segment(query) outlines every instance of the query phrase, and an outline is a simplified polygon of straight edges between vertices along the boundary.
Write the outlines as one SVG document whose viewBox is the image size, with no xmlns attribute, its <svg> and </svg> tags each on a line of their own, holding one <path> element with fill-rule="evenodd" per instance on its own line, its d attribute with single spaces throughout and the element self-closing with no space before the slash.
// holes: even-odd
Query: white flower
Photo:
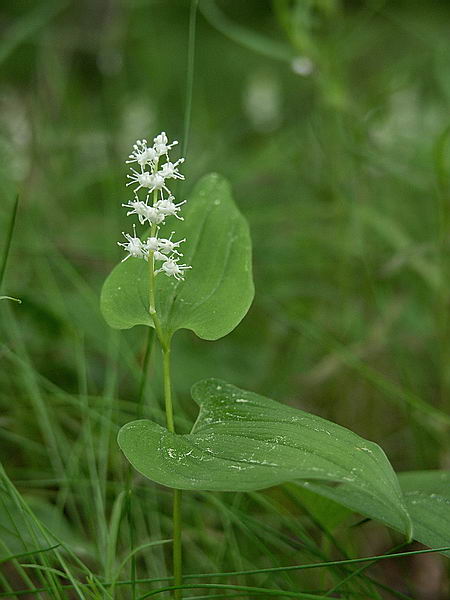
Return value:
<svg viewBox="0 0 450 600">
<path fill-rule="evenodd" d="M 158 225 L 164 222 L 166 215 L 160 211 L 154 206 L 148 206 L 147 209 L 147 219 L 151 225 L 155 224 Z"/>
<path fill-rule="evenodd" d="M 162 132 L 154 138 L 154 142 L 153 147 L 158 157 L 164 155 L 168 156 L 168 151 L 174 146 L 178 144 L 178 141 L 175 141 L 168 145 L 168 140 L 167 136 L 165 132 Z"/>
<path fill-rule="evenodd" d="M 122 204 L 123 207 L 125 207 L 133 209 L 127 212 L 127 216 L 134 214 L 136 214 L 141 224 L 144 224 L 147 217 L 148 206 L 144 201 L 140 201 L 136 198 L 135 200 L 130 202 L 126 204 Z"/>
<path fill-rule="evenodd" d="M 158 261 L 165 261 L 167 260 L 167 256 L 166 256 L 161 252 L 157 250 L 157 251 L 154 252 L 154 259 Z"/>
<path fill-rule="evenodd" d="M 167 254 L 172 253 L 182 257 L 182 255 L 175 249 L 181 246 L 179 245 L 187 240 L 185 238 L 176 242 L 172 242 L 172 236 L 176 232 L 172 231 L 168 239 L 162 238 L 158 240 L 158 250 L 162 253 Z"/>
<path fill-rule="evenodd" d="M 122 232 L 127 242 L 118 242 L 118 245 L 122 247 L 129 253 L 122 261 L 123 262 L 131 257 L 147 259 L 147 251 L 145 245 L 136 234 L 135 224 L 133 227 L 133 236 L 129 234 Z"/>
<path fill-rule="evenodd" d="M 164 184 L 164 177 L 158 172 L 151 175 L 151 184 L 149 187 L 153 188 L 150 191 L 150 192 L 154 190 L 159 190 L 165 187 Z"/>
<path fill-rule="evenodd" d="M 176 262 L 176 258 L 172 257 L 168 257 L 163 264 L 161 268 L 155 271 L 155 275 L 163 271 L 167 276 L 173 276 L 176 280 L 180 281 L 184 280 L 183 274 L 185 270 L 192 268 L 191 266 L 185 265 L 181 265 Z"/>
<path fill-rule="evenodd" d="M 138 183 L 138 187 L 133 190 L 135 194 L 139 189 L 144 188 L 149 188 L 149 194 L 156 190 L 161 190 L 163 189 L 170 194 L 170 190 L 165 186 L 165 181 L 163 176 L 158 172 L 154 173 L 150 173 L 146 171 L 140 173 L 131 167 L 132 175 L 126 175 L 131 181 L 127 183 L 127 186 Z"/>
<path fill-rule="evenodd" d="M 159 244 L 159 239 L 156 237 L 150 237 L 147 239 L 146 246 L 147 250 L 150 251 L 154 252 L 158 250 Z"/>
<path fill-rule="evenodd" d="M 129 156 L 129 160 L 126 161 L 126 164 L 137 162 L 142 169 L 146 165 L 155 162 L 158 157 L 157 153 L 153 146 L 151 147 L 147 147 L 147 139 L 137 140 L 133 147 L 133 152 Z"/>
<path fill-rule="evenodd" d="M 128 174 L 126 177 L 132 180 L 126 184 L 128 186 L 137 183 L 138 187 L 134 191 L 135 194 L 139 189 L 144 188 L 150 188 L 153 183 L 153 174 L 146 171 L 140 173 L 131 167 L 132 175 Z"/>
<path fill-rule="evenodd" d="M 178 216 L 178 212 L 181 210 L 181 206 L 186 203 L 186 201 L 176 204 L 173 201 L 175 197 L 171 195 L 166 199 L 162 199 L 156 202 L 155 206 L 160 212 L 166 216 L 174 216 L 180 220 L 184 220 L 183 217 Z"/>
<path fill-rule="evenodd" d="M 162 165 L 161 169 L 157 172 L 165 179 L 171 178 L 183 180 L 185 179 L 184 175 L 180 174 L 177 167 L 184 162 L 184 158 L 182 158 L 177 161 L 173 163 L 169 161 Z"/>
<path fill-rule="evenodd" d="M 133 209 L 127 212 L 127 216 L 134 214 L 136 214 L 141 224 L 144 224 L 146 220 L 151 224 L 159 224 L 163 222 L 166 215 L 153 206 L 149 206 L 147 203 L 136 199 L 135 201 L 132 201 L 127 204 L 123 204 L 122 206 L 127 207 Z"/>
</svg>

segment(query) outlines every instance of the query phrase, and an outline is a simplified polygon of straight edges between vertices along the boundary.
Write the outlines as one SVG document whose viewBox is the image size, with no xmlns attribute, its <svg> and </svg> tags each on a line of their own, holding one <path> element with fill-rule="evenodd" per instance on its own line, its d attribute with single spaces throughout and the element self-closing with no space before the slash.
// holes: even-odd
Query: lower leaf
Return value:
<svg viewBox="0 0 450 600">
<path fill-rule="evenodd" d="M 436 548 L 450 547 L 450 472 L 438 471 L 421 471 L 417 472 L 406 472 L 398 474 L 399 483 L 403 492 L 405 504 L 412 522 L 414 533 L 414 539 L 428 546 Z M 378 506 L 369 498 L 355 495 L 353 488 L 346 484 L 331 488 L 321 482 L 299 482 L 301 486 L 321 496 L 332 500 L 371 519 L 383 521 L 387 525 L 405 534 L 405 529 L 394 520 L 390 520 L 389 514 L 380 515 Z M 450 552 L 445 553 L 450 557 Z"/>
<path fill-rule="evenodd" d="M 377 519 L 411 535 L 411 523 L 397 478 L 383 450 L 377 445 L 336 424 L 218 380 L 210 379 L 194 384 L 192 391 L 193 398 L 200 406 L 198 418 L 190 434 L 176 435 L 151 421 L 141 420 L 126 424 L 119 432 L 118 442 L 125 455 L 136 469 L 151 480 L 170 487 L 188 490 L 241 491 L 256 490 L 295 480 L 345 483 L 359 503 L 369 502 Z"/>
</svg>

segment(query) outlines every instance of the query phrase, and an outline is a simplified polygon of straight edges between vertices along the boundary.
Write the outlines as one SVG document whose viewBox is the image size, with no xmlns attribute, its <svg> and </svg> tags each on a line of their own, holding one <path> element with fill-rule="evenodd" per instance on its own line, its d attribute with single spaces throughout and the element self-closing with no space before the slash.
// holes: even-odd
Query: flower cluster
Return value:
<svg viewBox="0 0 450 600">
<path fill-rule="evenodd" d="M 151 260 L 153 266 L 156 260 L 161 263 L 160 268 L 154 270 L 154 274 L 163 273 L 178 280 L 184 280 L 184 271 L 192 267 L 178 263 L 182 255 L 178 249 L 185 240 L 173 241 L 172 237 L 176 232 L 171 232 L 169 238 L 158 237 L 160 226 L 169 217 L 173 216 L 180 220 L 184 219 L 178 214 L 185 201 L 177 204 L 167 185 L 169 179 L 184 179 L 178 168 L 184 161 L 184 157 L 174 162 L 169 161 L 169 152 L 178 142 L 169 143 L 166 133 L 162 132 L 154 138 L 153 143 L 150 147 L 146 139 L 139 140 L 133 145 L 133 149 L 126 163 L 130 164 L 136 163 L 136 168 L 130 167 L 132 173 L 127 175 L 129 179 L 127 186 L 135 185 L 134 191 L 134 199 L 121 206 L 128 208 L 127 216 L 136 215 L 141 225 L 148 223 L 150 230 L 150 235 L 145 242 L 136 234 L 136 225 L 133 225 L 133 234 L 123 233 L 126 241 L 117 243 L 128 253 L 122 262 L 131 257 L 143 259 L 147 261 Z M 146 190 L 145 200 L 139 197 L 142 190 Z"/>
</svg>

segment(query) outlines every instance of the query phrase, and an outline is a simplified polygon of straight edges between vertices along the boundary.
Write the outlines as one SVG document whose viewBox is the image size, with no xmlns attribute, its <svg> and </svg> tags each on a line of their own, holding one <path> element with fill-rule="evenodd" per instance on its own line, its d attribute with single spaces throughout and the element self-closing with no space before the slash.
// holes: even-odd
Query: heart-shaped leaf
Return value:
<svg viewBox="0 0 450 600">
<path fill-rule="evenodd" d="M 253 299 L 254 293 L 251 264 L 251 241 L 246 221 L 235 205 L 228 182 L 217 174 L 211 174 L 201 179 L 195 188 L 183 212 L 185 221 L 171 220 L 161 228 L 160 237 L 167 237 L 173 227 L 176 231 L 175 240 L 186 238 L 183 247 L 183 260 L 193 268 L 186 272 L 185 281 L 178 281 L 161 273 L 156 276 L 156 306 L 164 334 L 168 339 L 177 330 L 182 328 L 191 329 L 201 338 L 211 340 L 218 339 L 233 330 L 245 315 Z M 110 326 L 121 329 L 130 328 L 139 324 L 154 326 L 148 310 L 148 264 L 141 259 L 131 258 L 116 266 L 105 282 L 101 296 L 101 309 L 104 317 Z"/>
<path fill-rule="evenodd" d="M 398 529 L 410 532 L 410 521 L 396 476 L 382 449 L 341 426 L 215 379 L 210 379 L 197 383 L 192 390 L 193 399 L 201 406 L 198 418 L 190 435 L 175 435 L 152 421 L 141 420 L 128 423 L 119 432 L 118 442 L 127 458 L 137 470 L 150 479 L 166 486 L 191 490 L 244 491 L 256 490 L 293 480 L 320 480 L 330 482 L 346 482 L 355 496 L 373 504 L 380 520 L 388 524 L 394 523 Z"/>
</svg>

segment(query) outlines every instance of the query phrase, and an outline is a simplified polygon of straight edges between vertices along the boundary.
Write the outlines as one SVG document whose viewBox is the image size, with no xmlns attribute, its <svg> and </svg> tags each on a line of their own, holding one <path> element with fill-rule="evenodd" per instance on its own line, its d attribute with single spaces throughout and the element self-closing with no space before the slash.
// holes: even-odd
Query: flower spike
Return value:
<svg viewBox="0 0 450 600">
<path fill-rule="evenodd" d="M 136 163 L 137 168 L 130 167 L 131 173 L 127 175 L 128 180 L 127 186 L 134 185 L 134 199 L 121 205 L 128 209 L 127 216 L 135 215 L 141 225 L 149 224 L 151 231 L 150 235 L 144 243 L 137 234 L 135 225 L 133 225 L 133 234 L 123 233 L 126 241 L 117 243 L 128 253 L 123 262 L 131 257 L 136 258 L 142 258 L 152 264 L 154 276 L 162 272 L 180 281 L 184 280 L 184 272 L 192 267 L 178 262 L 179 258 L 183 256 L 178 249 L 185 239 L 173 241 L 174 230 L 167 239 L 159 237 L 159 226 L 165 222 L 166 218 L 175 217 L 179 220 L 184 220 L 179 214 L 186 201 L 175 203 L 175 199 L 168 187 L 167 181 L 173 179 L 184 180 L 184 175 L 180 173 L 179 168 L 184 162 L 184 158 L 180 158 L 173 163 L 169 158 L 169 151 L 179 142 L 175 141 L 169 143 L 166 132 L 162 132 L 153 138 L 153 145 L 149 146 L 146 139 L 136 141 L 126 163 L 131 164 Z M 147 190 L 145 198 L 141 199 L 139 193 L 141 189 Z M 154 261 L 162 262 L 161 267 L 155 270 Z"/>
</svg>

